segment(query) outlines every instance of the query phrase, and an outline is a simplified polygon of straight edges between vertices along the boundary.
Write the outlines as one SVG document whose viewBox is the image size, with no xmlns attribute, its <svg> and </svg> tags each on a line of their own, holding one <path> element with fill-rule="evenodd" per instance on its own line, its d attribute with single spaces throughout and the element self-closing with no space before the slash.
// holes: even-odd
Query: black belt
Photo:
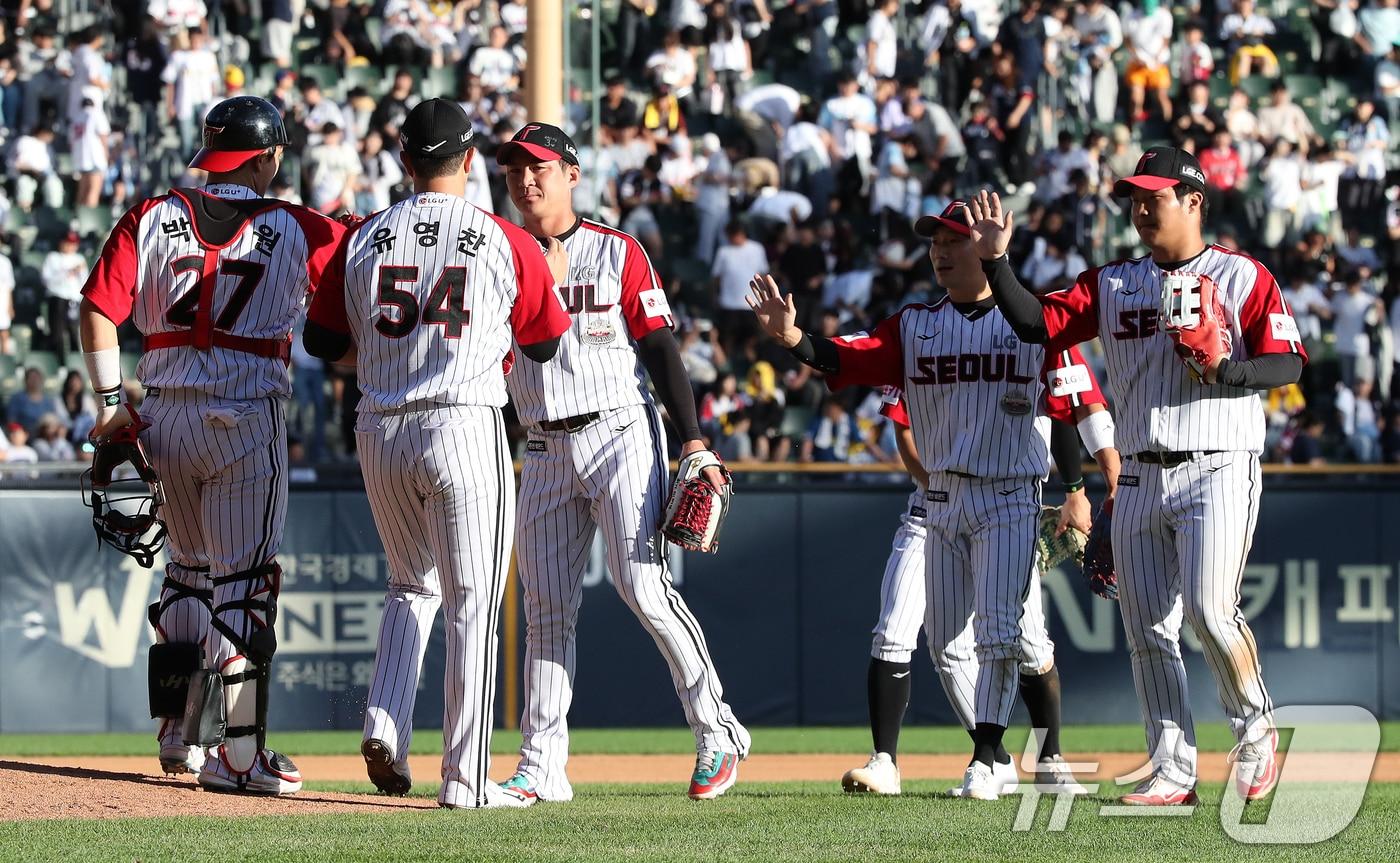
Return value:
<svg viewBox="0 0 1400 863">
<path fill-rule="evenodd" d="M 538 428 L 545 431 L 562 431 L 568 433 L 573 433 L 579 431 L 597 421 L 601 416 L 600 412 L 589 413 L 552 421 L 545 421 L 538 423 Z"/>
<path fill-rule="evenodd" d="M 946 470 L 945 473 L 955 476 L 967 479 L 980 479 L 980 477 L 972 474 L 954 470 Z"/>
<path fill-rule="evenodd" d="M 1214 450 L 1204 451 L 1145 451 L 1132 454 L 1128 458 L 1142 463 L 1153 464 L 1171 468 L 1210 455 L 1216 454 L 1224 451 Z"/>
</svg>

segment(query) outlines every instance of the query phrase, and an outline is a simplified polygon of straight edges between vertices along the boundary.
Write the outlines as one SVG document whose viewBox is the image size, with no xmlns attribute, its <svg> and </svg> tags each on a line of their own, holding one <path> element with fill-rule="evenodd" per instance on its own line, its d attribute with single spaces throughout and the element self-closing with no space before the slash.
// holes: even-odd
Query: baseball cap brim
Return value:
<svg viewBox="0 0 1400 863">
<path fill-rule="evenodd" d="M 964 237 L 970 237 L 970 228 L 965 222 L 950 218 L 930 215 L 922 217 L 916 221 L 914 228 L 917 235 L 928 238 L 933 236 L 937 228 L 944 227 Z"/>
<path fill-rule="evenodd" d="M 568 156 L 539 145 L 525 142 L 510 141 L 500 146 L 497 151 L 496 158 L 498 164 L 505 164 L 518 151 L 522 151 L 528 155 L 537 162 L 544 162 L 561 160 L 567 162 L 573 162 Z"/>
<path fill-rule="evenodd" d="M 217 151 L 203 148 L 198 151 L 190 162 L 189 167 L 203 170 L 212 173 L 222 173 L 235 170 L 251 159 L 265 152 L 266 148 L 253 150 L 237 151 Z"/>
<path fill-rule="evenodd" d="M 1150 191 L 1157 191 L 1174 186 L 1182 181 L 1176 178 L 1151 175 L 1135 175 L 1118 180 L 1113 187 L 1113 196 L 1118 197 L 1126 197 L 1130 196 L 1134 188 L 1144 189 Z"/>
</svg>

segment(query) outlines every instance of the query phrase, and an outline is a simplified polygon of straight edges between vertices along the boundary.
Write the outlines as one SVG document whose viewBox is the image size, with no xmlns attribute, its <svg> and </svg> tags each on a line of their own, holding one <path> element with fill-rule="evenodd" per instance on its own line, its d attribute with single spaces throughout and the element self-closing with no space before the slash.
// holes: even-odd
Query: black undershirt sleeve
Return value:
<svg viewBox="0 0 1400 863">
<path fill-rule="evenodd" d="M 790 353 L 801 362 L 825 374 L 838 374 L 840 369 L 839 354 L 831 340 L 821 336 L 813 336 L 803 331 L 802 337 L 798 344 L 789 349 Z"/>
<path fill-rule="evenodd" d="M 1250 389 L 1265 390 L 1296 383 L 1300 378 L 1303 367 L 1303 361 L 1301 355 L 1288 353 L 1271 353 L 1245 360 L 1236 361 L 1227 359 L 1222 362 L 1217 372 L 1217 381 L 1223 384 Z"/>
<path fill-rule="evenodd" d="M 998 259 L 982 262 L 982 268 L 987 278 L 994 297 L 1004 316 L 1019 338 L 1024 342 L 1035 344 L 1045 344 L 1049 339 L 1041 303 L 1033 293 L 1022 285 L 1011 266 L 1007 257 L 1004 255 Z"/>
<path fill-rule="evenodd" d="M 1068 422 L 1053 420 L 1051 424 L 1051 437 L 1050 442 L 1051 452 L 1061 479 L 1065 484 L 1070 485 L 1080 482 L 1083 478 L 1080 440 L 1076 426 Z"/>
<path fill-rule="evenodd" d="M 552 359 L 556 353 L 560 342 L 560 336 L 529 344 L 519 344 L 521 352 L 532 361 L 539 363 L 545 363 Z"/>
<path fill-rule="evenodd" d="M 638 343 L 640 356 L 662 403 L 681 436 L 682 442 L 702 439 L 692 388 L 675 338 L 670 329 L 662 327 L 644 336 Z"/>
<path fill-rule="evenodd" d="M 336 362 L 346 355 L 352 345 L 351 335 L 336 332 L 307 319 L 303 333 L 303 344 L 309 354 L 327 361 Z"/>
</svg>

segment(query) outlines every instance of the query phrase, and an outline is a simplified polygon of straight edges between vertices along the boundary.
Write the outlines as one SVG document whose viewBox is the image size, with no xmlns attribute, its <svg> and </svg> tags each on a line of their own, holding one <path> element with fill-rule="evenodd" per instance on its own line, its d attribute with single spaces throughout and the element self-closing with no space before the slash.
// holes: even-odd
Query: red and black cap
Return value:
<svg viewBox="0 0 1400 863">
<path fill-rule="evenodd" d="M 523 152 L 540 162 L 560 160 L 575 166 L 579 165 L 577 148 L 571 138 L 561 129 L 555 126 L 541 123 L 531 123 L 521 128 L 510 141 L 504 144 L 497 150 L 496 159 L 498 164 L 505 164 L 515 153 Z"/>
<path fill-rule="evenodd" d="M 1155 191 L 1171 187 L 1180 183 L 1195 191 L 1206 193 L 1205 176 L 1196 157 L 1186 150 L 1169 146 L 1156 146 L 1147 150 L 1140 159 L 1133 175 L 1116 181 L 1112 193 L 1116 197 L 1129 197 L 1134 188 Z"/>
<path fill-rule="evenodd" d="M 914 228 L 917 235 L 924 237 L 932 237 L 939 227 L 944 227 L 965 237 L 970 237 L 970 229 L 967 219 L 967 204 L 960 200 L 954 200 L 937 216 L 930 215 L 919 218 L 916 222 Z"/>
<path fill-rule="evenodd" d="M 474 129 L 470 120 L 463 108 L 456 102 L 440 98 L 432 98 L 419 103 L 410 111 L 400 127 L 400 143 L 403 151 L 412 157 L 435 159 L 461 154 L 476 145 Z"/>
<path fill-rule="evenodd" d="M 236 96 L 218 103 L 206 115 L 203 128 L 203 145 L 190 162 L 190 167 L 216 173 L 232 172 L 249 160 L 273 147 L 287 145 L 289 141 L 280 112 L 267 100 L 252 96 Z"/>
</svg>

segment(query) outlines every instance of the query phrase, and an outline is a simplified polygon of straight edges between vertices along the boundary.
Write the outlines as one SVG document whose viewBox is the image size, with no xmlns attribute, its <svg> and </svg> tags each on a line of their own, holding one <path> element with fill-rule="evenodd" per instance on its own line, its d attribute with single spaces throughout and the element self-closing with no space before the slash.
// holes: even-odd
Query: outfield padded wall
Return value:
<svg viewBox="0 0 1400 863">
<path fill-rule="evenodd" d="M 881 575 L 907 488 L 890 481 L 852 483 L 834 477 L 748 484 L 736 496 L 719 555 L 671 554 L 677 587 L 700 621 L 729 698 L 740 718 L 753 725 L 861 724 L 866 721 L 865 673 Z M 1400 716 L 1400 580 L 1394 576 L 1400 553 L 1400 489 L 1339 479 L 1298 483 L 1270 480 L 1241 596 L 1260 646 L 1267 681 L 1277 704 L 1356 703 L 1392 720 Z M 0 495 L 0 732 L 111 731 L 148 729 L 144 657 L 151 638 L 144 607 L 158 594 L 160 575 L 97 543 L 75 491 L 6 491 Z M 353 490 L 294 490 L 281 560 L 286 573 L 274 674 L 273 728 L 286 729 L 359 728 L 387 569 L 363 492 Z M 665 663 L 607 580 L 600 540 L 589 561 L 579 628 L 578 680 L 571 722 L 579 726 L 683 725 Z M 1044 582 L 1068 722 L 1129 722 L 1139 718 L 1117 606 L 1086 594 L 1075 572 L 1049 572 Z M 926 653 L 916 655 L 912 722 L 947 724 L 953 720 Z M 443 651 L 440 626 L 430 647 L 417 707 L 418 726 L 441 724 Z M 1188 665 L 1198 719 L 1216 722 L 1222 715 L 1205 663 L 1188 639 Z M 506 687 L 499 686 L 497 721 L 501 723 Z"/>
</svg>

